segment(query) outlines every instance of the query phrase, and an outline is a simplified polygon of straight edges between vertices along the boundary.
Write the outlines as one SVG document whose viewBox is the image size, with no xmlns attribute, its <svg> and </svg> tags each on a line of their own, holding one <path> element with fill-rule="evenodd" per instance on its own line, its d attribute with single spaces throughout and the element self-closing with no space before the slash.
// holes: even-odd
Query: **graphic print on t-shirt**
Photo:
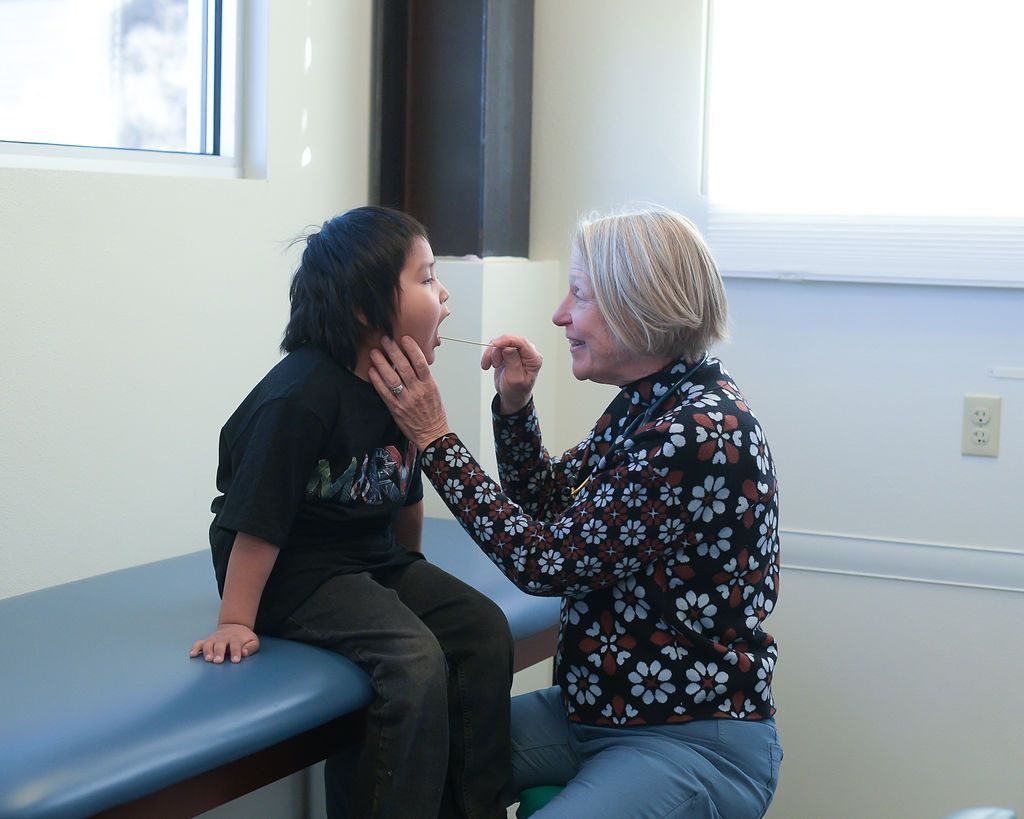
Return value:
<svg viewBox="0 0 1024 819">
<path fill-rule="evenodd" d="M 352 458 L 350 463 L 344 472 L 336 479 L 332 480 L 332 469 L 328 459 L 320 459 L 314 471 L 307 484 L 306 491 L 307 497 L 323 500 L 334 500 L 340 502 L 350 497 L 351 489 L 356 468 L 356 459 Z"/>
<path fill-rule="evenodd" d="M 388 502 L 401 502 L 406 495 L 415 462 L 416 448 L 409 441 L 403 459 L 395 446 L 377 448 L 363 458 L 357 470 L 357 459 L 353 458 L 345 471 L 336 478 L 331 478 L 334 473 L 328 459 L 320 459 L 306 487 L 306 496 L 321 500 L 341 503 L 352 502 L 375 506 Z"/>
</svg>

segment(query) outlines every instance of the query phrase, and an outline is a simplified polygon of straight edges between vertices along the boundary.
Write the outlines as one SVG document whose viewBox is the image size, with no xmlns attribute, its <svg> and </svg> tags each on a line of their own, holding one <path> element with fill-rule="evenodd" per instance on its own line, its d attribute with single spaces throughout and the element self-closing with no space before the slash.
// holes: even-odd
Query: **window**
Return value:
<svg viewBox="0 0 1024 819">
<path fill-rule="evenodd" d="M 710 16 L 705 158 L 708 238 L 724 273 L 761 276 L 1024 286 L 1024 108 L 1019 101 L 1024 55 L 1018 40 L 1024 26 L 1024 5 L 1016 0 L 994 0 L 973 4 L 939 0 L 860 0 L 855 3 L 823 3 L 818 0 L 780 0 L 770 3 L 731 0 L 713 3 Z"/>
<path fill-rule="evenodd" d="M 6 151 L 37 150 L 39 145 L 105 148 L 231 158 L 235 156 L 237 4 L 218 0 L 0 0 L 0 138 Z"/>
</svg>

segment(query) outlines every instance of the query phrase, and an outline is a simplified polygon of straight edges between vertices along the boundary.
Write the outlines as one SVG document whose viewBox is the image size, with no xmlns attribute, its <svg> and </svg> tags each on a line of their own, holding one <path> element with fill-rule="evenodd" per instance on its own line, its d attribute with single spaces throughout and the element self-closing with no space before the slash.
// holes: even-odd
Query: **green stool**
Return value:
<svg viewBox="0 0 1024 819">
<path fill-rule="evenodd" d="M 538 786 L 522 791 L 519 798 L 519 807 L 516 814 L 517 819 L 526 819 L 548 803 L 563 790 L 563 786 Z"/>
</svg>

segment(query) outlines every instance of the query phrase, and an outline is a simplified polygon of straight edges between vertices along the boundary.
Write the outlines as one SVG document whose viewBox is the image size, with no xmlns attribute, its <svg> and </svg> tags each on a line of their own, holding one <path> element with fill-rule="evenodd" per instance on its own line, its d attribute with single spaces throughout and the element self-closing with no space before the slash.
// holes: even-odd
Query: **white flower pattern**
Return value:
<svg viewBox="0 0 1024 819">
<path fill-rule="evenodd" d="M 692 495 L 694 499 L 690 501 L 687 507 L 688 511 L 692 513 L 695 519 L 700 520 L 706 523 L 711 521 L 715 515 L 721 515 L 725 510 L 725 501 L 729 496 L 729 490 L 725 486 L 725 477 L 708 476 L 702 485 L 692 488 Z"/>
<path fill-rule="evenodd" d="M 771 683 L 777 651 L 763 623 L 775 604 L 778 570 L 778 521 L 775 471 L 764 432 L 718 361 L 712 358 L 697 366 L 678 360 L 661 372 L 624 387 L 582 443 L 557 458 L 544 451 L 533 404 L 512 416 L 494 417 L 501 487 L 489 479 L 455 434 L 445 435 L 422 453 L 420 465 L 445 502 L 489 557 L 528 594 L 562 597 L 562 624 L 555 670 L 569 715 L 586 723 L 612 725 L 660 724 L 697 718 L 762 719 L 774 713 Z M 657 412 L 642 417 L 655 399 L 664 402 Z M 685 371 L 688 381 L 672 392 Z"/>
<path fill-rule="evenodd" d="M 654 702 L 664 703 L 675 690 L 675 685 L 670 682 L 672 675 L 668 668 L 663 668 L 659 661 L 655 660 L 648 664 L 642 661 L 637 663 L 636 670 L 628 674 L 628 679 L 633 685 L 630 692 L 633 697 L 640 699 L 645 705 Z"/>
</svg>

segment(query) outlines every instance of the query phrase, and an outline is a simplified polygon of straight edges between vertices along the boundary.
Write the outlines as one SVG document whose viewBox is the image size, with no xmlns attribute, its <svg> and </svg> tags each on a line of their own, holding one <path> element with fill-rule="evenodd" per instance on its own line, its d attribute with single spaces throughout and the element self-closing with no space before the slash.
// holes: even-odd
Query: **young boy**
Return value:
<svg viewBox="0 0 1024 819">
<path fill-rule="evenodd" d="M 190 654 L 214 663 L 237 662 L 259 650 L 257 632 L 318 645 L 349 657 L 369 674 L 376 695 L 368 710 L 366 738 L 353 772 L 341 757 L 329 758 L 325 771 L 329 817 L 505 816 L 500 794 L 509 770 L 509 691 L 512 673 L 512 641 L 504 615 L 488 598 L 424 560 L 419 552 L 423 515 L 421 477 L 415 448 L 403 436 L 368 379 L 369 353 L 382 336 L 412 336 L 432 364 L 448 293 L 435 276 L 433 255 L 424 228 L 409 216 L 386 208 L 362 207 L 333 218 L 309 237 L 290 289 L 291 314 L 281 347 L 287 354 L 255 387 L 223 427 L 210 539 L 222 602 L 217 630 L 193 644 Z"/>
</svg>

